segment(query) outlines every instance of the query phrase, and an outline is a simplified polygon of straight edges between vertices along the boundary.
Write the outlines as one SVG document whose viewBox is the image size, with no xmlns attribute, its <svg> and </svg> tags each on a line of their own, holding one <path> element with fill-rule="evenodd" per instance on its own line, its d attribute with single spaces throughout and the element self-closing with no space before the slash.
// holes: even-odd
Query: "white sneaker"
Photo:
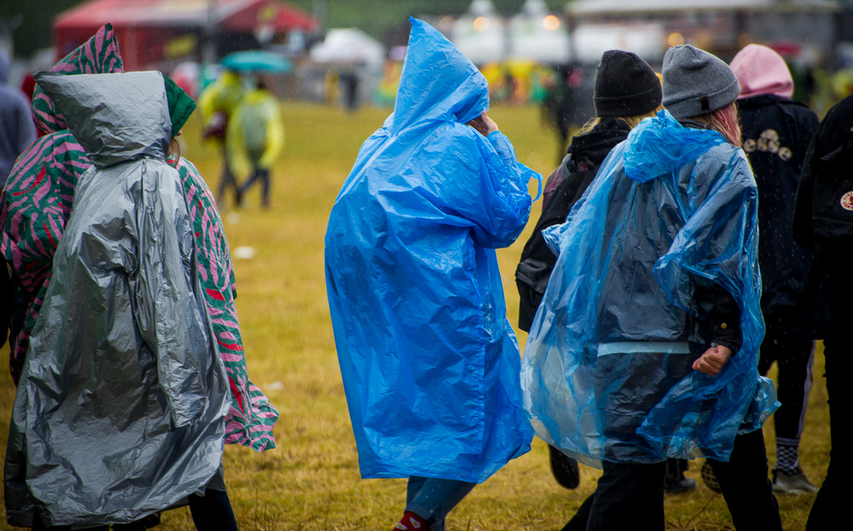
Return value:
<svg viewBox="0 0 853 531">
<path fill-rule="evenodd" d="M 798 495 L 816 492 L 819 490 L 815 485 L 811 484 L 806 476 L 797 465 L 793 474 L 790 474 L 780 470 L 774 469 L 772 473 L 773 479 L 773 491 L 793 495 Z"/>
</svg>

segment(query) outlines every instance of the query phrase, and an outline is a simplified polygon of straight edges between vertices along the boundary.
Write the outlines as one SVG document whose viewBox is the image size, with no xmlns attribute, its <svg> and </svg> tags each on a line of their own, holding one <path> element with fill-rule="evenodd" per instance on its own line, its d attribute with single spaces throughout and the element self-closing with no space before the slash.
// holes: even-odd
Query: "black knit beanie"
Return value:
<svg viewBox="0 0 853 531">
<path fill-rule="evenodd" d="M 653 69 L 643 60 L 635 54 L 619 50 L 609 50 L 604 53 L 598 68 L 594 92 L 594 101 L 597 117 L 624 117 L 641 115 L 651 112 L 661 104 L 662 96 L 661 84 Z"/>
</svg>

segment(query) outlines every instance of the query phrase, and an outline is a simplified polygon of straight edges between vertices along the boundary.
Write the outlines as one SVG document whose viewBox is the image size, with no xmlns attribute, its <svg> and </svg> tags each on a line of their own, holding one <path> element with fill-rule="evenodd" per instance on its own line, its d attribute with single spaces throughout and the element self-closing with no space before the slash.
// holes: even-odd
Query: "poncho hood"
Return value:
<svg viewBox="0 0 853 531">
<path fill-rule="evenodd" d="M 134 72 L 130 73 L 68 76 L 56 73 L 40 73 L 35 76 L 36 80 L 65 116 L 69 128 L 79 143 L 83 146 L 94 165 L 101 168 L 145 156 L 164 158 L 171 138 L 171 125 L 163 75 L 158 72 Z"/>
<path fill-rule="evenodd" d="M 721 134 L 712 130 L 683 127 L 668 111 L 662 110 L 654 117 L 643 120 L 628 136 L 624 157 L 625 172 L 629 178 L 638 183 L 645 182 L 661 176 L 670 174 L 715 146 L 726 142 Z"/>
<path fill-rule="evenodd" d="M 465 123 L 478 116 L 489 107 L 488 86 L 487 81 L 475 66 L 451 43 L 437 30 L 417 19 L 409 18 L 412 25 L 409 41 L 409 50 L 402 71 L 391 128 L 393 133 L 415 124 L 435 120 L 454 121 Z"/>
<path fill-rule="evenodd" d="M 66 75 L 108 73 L 117 73 L 124 72 L 123 64 L 118 43 L 112 25 L 108 22 L 98 30 L 91 38 L 60 60 L 50 71 Z M 54 104 L 38 84 L 34 90 L 32 100 L 32 113 L 35 124 L 42 132 L 47 133 L 55 132 L 67 129 L 65 118 L 56 108 Z"/>
<path fill-rule="evenodd" d="M 784 60 L 777 52 L 766 46 L 755 44 L 749 44 L 740 51 L 730 63 L 730 67 L 738 79 L 741 91 L 738 100 L 769 94 L 789 99 L 793 94 L 794 86 L 791 74 Z"/>
</svg>

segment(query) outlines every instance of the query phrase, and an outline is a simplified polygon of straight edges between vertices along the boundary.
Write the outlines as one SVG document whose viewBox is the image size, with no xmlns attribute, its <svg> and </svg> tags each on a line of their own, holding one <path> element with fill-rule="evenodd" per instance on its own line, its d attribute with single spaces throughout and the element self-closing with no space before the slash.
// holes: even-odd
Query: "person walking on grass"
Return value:
<svg viewBox="0 0 853 531">
<path fill-rule="evenodd" d="M 737 530 L 781 530 L 781 523 L 769 480 L 761 425 L 778 405 L 772 382 L 757 373 L 757 351 L 764 333 L 759 300 L 757 189 L 740 141 L 735 100 L 739 93 L 737 80 L 724 61 L 687 44 L 668 49 L 662 67 L 664 111 L 634 127 L 624 142 L 613 148 L 583 198 L 574 205 L 565 223 L 545 230 L 545 239 L 559 253 L 541 305 L 532 323 L 521 368 L 525 405 L 538 436 L 581 462 L 604 469 L 596 489 L 563 530 L 664 530 L 665 524 L 663 501 L 667 458 L 710 457 Z"/>
<path fill-rule="evenodd" d="M 221 166 L 220 179 L 217 187 L 216 200 L 220 208 L 225 208 L 226 190 L 230 187 L 234 193 L 236 202 L 238 191 L 238 183 L 234 174 L 231 169 L 227 144 L 227 130 L 232 114 L 242 99 L 244 92 L 240 76 L 237 72 L 229 69 L 224 69 L 213 83 L 206 87 L 198 97 L 198 106 L 205 124 L 202 135 L 204 140 L 208 141 L 218 149 L 221 155 Z"/>
<path fill-rule="evenodd" d="M 767 332 L 760 348 L 759 372 L 764 376 L 775 361 L 778 366 L 778 389 L 781 408 L 774 413 L 776 465 L 772 472 L 774 491 L 790 494 L 803 494 L 817 491 L 799 466 L 799 445 L 812 382 L 813 344 L 800 303 L 806 287 L 806 276 L 811 263 L 810 253 L 794 242 L 792 228 L 796 192 L 807 149 L 819 125 L 818 117 L 805 106 L 790 99 L 794 89 L 793 80 L 783 58 L 769 47 L 751 43 L 739 52 L 729 64 L 740 83 L 741 93 L 737 101 L 742 130 L 743 146 L 753 169 L 759 194 L 758 215 L 761 234 L 759 241 L 759 260 L 762 276 L 762 293 L 761 304 Z"/>
<path fill-rule="evenodd" d="M 268 209 L 271 180 L 270 170 L 283 151 L 284 143 L 284 129 L 279 104 L 262 79 L 257 79 L 255 87 L 244 94 L 229 121 L 226 135 L 229 164 L 234 175 L 244 175 L 251 172 L 246 181 L 236 187 L 236 204 L 241 205 L 246 191 L 259 179 L 262 185 L 261 206 Z"/>
<path fill-rule="evenodd" d="M 554 225 L 563 223 L 572 207 L 582 196 L 593 180 L 601 164 L 613 148 L 626 139 L 630 130 L 645 118 L 653 116 L 663 108 L 661 104 L 662 95 L 660 81 L 651 67 L 635 54 L 619 50 L 609 50 L 602 55 L 595 82 L 594 101 L 596 117 L 583 126 L 573 138 L 563 161 L 547 180 L 543 196 L 542 213 L 522 252 L 520 262 L 516 270 L 516 282 L 520 297 L 519 326 L 523 331 L 529 331 L 557 258 L 547 245 L 542 231 Z M 549 445 L 549 454 L 552 472 L 560 484 L 567 488 L 577 488 L 579 481 L 579 473 L 577 461 L 567 456 L 554 447 Z"/>
<path fill-rule="evenodd" d="M 326 283 L 336 345 L 363 478 L 408 478 L 405 512 L 395 528 L 402 531 L 444 531 L 446 515 L 474 488 L 511 460 L 529 451 L 533 433 L 521 405 L 518 343 L 505 315 L 505 303 L 494 249 L 510 245 L 524 228 L 531 206 L 527 180 L 540 177 L 517 162 L 512 145 L 486 113 L 489 103 L 487 82 L 474 65 L 435 29 L 419 20 L 411 19 L 412 29 L 394 112 L 364 144 L 332 208 L 325 239 Z"/>
<path fill-rule="evenodd" d="M 853 180 L 849 171 L 853 163 L 853 96 L 848 96 L 832 107 L 823 119 L 808 149 L 797 192 L 794 219 L 794 237 L 796 242 L 815 254 L 811 274 L 822 287 L 818 301 L 810 310 L 821 322 L 825 348 L 825 377 L 830 417 L 831 452 L 826 475 L 812 506 L 806 526 L 806 531 L 819 531 L 838 528 L 847 519 L 846 503 L 849 497 L 849 480 L 853 467 L 853 460 L 847 452 L 847 438 L 853 428 L 853 416 L 850 412 L 851 395 L 846 386 L 853 368 L 853 358 L 849 352 L 849 327 L 853 319 L 853 309 L 849 300 L 850 264 L 853 256 Z"/>
</svg>

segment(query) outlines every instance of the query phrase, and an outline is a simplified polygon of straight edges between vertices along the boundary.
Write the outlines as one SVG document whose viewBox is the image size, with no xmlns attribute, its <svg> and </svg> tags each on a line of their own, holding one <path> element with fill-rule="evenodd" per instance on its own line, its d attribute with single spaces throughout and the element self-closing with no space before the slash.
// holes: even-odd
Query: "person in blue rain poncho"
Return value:
<svg viewBox="0 0 853 531">
<path fill-rule="evenodd" d="M 559 258 L 531 327 L 522 368 L 525 405 L 538 436 L 580 461 L 604 469 L 597 488 L 564 530 L 664 530 L 663 496 L 666 459 L 707 457 L 713 467 L 738 530 L 781 529 L 776 502 L 769 482 L 761 425 L 777 406 L 772 382 L 757 375 L 757 351 L 765 332 L 759 304 L 761 291 L 757 252 L 757 191 L 751 169 L 741 148 L 735 100 L 739 92 L 736 78 L 727 65 L 713 55 L 688 45 L 669 49 L 662 66 L 664 112 L 644 120 L 607 156 L 590 188 L 571 210 L 565 223 L 544 231 L 546 239 Z"/>
<path fill-rule="evenodd" d="M 473 488 L 508 462 L 528 451 L 533 433 L 522 407 L 519 381 L 520 359 L 517 340 L 505 316 L 505 303 L 494 249 L 510 245 L 524 228 L 532 205 L 526 183 L 538 175 L 517 162 L 510 142 L 485 113 L 489 105 L 487 83 L 475 66 L 435 29 L 413 18 L 409 46 L 393 115 L 364 144 L 332 210 L 325 241 L 327 291 L 341 370 L 363 478 L 409 478 L 406 512 L 397 529 L 444 529 L 445 514 Z"/>
</svg>

